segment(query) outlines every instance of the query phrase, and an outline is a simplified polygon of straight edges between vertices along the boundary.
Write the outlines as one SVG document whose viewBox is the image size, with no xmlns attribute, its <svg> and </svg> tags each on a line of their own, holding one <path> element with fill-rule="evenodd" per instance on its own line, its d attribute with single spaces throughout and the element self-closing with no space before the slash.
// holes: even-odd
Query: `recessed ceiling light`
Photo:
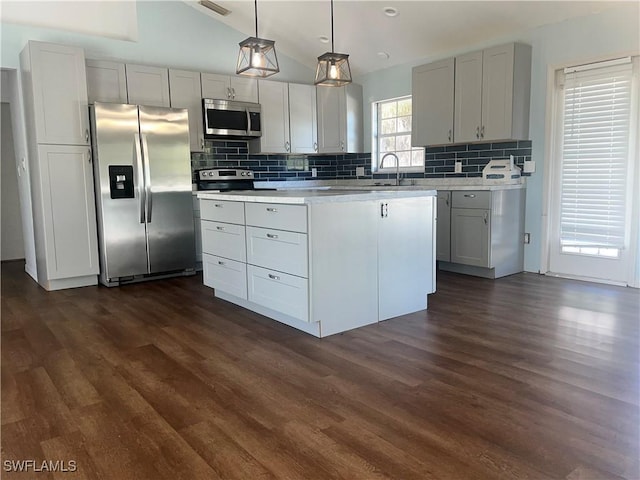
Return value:
<svg viewBox="0 0 640 480">
<path fill-rule="evenodd" d="M 383 10 L 384 14 L 389 17 L 394 17 L 398 15 L 398 10 L 394 7 L 384 7 Z"/>
<path fill-rule="evenodd" d="M 389 59 L 390 57 L 389 53 L 381 51 L 377 53 L 377 56 L 382 59 L 385 60 Z"/>
<path fill-rule="evenodd" d="M 328 37 L 323 35 L 319 37 L 319 41 L 322 43 L 329 43 L 329 39 Z"/>
</svg>

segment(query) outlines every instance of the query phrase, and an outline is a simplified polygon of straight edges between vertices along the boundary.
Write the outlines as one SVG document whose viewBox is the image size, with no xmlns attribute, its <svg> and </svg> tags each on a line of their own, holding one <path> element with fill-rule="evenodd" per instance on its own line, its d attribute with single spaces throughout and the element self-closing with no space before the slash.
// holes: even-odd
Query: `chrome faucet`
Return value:
<svg viewBox="0 0 640 480">
<path fill-rule="evenodd" d="M 399 168 L 399 160 L 398 156 L 394 153 L 393 152 L 389 152 L 385 154 L 384 154 L 381 159 L 379 164 L 379 168 L 383 168 L 385 158 L 389 156 L 393 156 L 395 158 L 396 162 L 396 186 L 400 186 L 401 174 Z"/>
</svg>

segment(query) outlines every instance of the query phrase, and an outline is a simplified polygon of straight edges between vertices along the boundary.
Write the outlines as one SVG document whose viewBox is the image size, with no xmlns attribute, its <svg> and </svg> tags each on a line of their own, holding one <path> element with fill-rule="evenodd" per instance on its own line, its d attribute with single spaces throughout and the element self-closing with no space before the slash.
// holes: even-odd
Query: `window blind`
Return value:
<svg viewBox="0 0 640 480">
<path fill-rule="evenodd" d="M 582 67 L 559 76 L 564 89 L 562 146 L 560 242 L 562 246 L 584 246 L 623 249 L 625 242 L 626 232 L 627 178 L 629 159 L 629 140 L 631 116 L 631 92 L 632 66 L 630 62 L 622 64 L 591 69 Z"/>
</svg>

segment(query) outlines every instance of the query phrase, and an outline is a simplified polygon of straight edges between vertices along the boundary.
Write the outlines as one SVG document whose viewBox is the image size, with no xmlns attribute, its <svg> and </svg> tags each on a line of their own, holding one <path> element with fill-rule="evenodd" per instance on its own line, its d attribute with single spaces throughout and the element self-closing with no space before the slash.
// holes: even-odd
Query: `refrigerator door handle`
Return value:
<svg viewBox="0 0 640 480">
<path fill-rule="evenodd" d="M 146 134 L 141 134 L 142 142 L 142 149 L 144 165 L 145 181 L 146 213 L 146 217 L 147 223 L 151 223 L 152 219 L 152 192 L 151 188 L 150 167 L 149 151 L 148 147 Z"/>
<path fill-rule="evenodd" d="M 134 134 L 135 160 L 137 175 L 137 186 L 139 202 L 139 217 L 141 225 L 145 223 L 145 204 L 146 196 L 144 188 L 144 172 L 141 149 L 140 134 Z"/>
</svg>

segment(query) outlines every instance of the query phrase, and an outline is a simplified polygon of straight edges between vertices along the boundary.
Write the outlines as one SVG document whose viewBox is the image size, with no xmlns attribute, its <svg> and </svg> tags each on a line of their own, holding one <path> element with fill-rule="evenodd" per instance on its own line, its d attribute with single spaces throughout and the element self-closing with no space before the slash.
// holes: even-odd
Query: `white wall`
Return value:
<svg viewBox="0 0 640 480">
<path fill-rule="evenodd" d="M 543 224 L 546 220 L 546 214 L 543 210 L 543 185 L 545 157 L 548 74 L 550 70 L 570 64 L 579 64 L 611 57 L 640 53 L 640 3 L 630 2 L 612 8 L 601 13 L 574 19 L 542 27 L 490 43 L 494 45 L 514 41 L 518 41 L 532 45 L 532 83 L 530 117 L 530 137 L 532 141 L 532 158 L 536 163 L 536 173 L 527 179 L 527 189 L 525 231 L 531 232 L 531 243 L 525 248 L 525 271 L 539 272 L 542 268 L 541 256 Z M 365 146 L 371 147 L 371 102 L 394 97 L 411 94 L 411 70 L 414 66 L 484 48 L 489 44 L 468 45 L 463 51 L 452 51 L 437 57 L 422 59 L 418 61 L 376 72 L 354 79 L 363 85 Z"/>
<path fill-rule="evenodd" d="M 137 17 L 135 1 L 109 1 L 95 0 L 82 2 L 78 1 L 67 1 L 59 2 L 30 0 L 26 9 L 25 1 L 3 0 L 0 12 L 0 18 L 2 22 L 64 30 L 125 40 L 137 40 Z"/>
<path fill-rule="evenodd" d="M 35 242 L 32 215 L 32 206 L 30 184 L 30 174 L 27 151 L 27 145 L 24 119 L 21 87 L 16 69 L 0 69 L 0 89 L 2 100 L 10 105 L 12 138 L 15 157 L 14 160 L 17 172 L 17 186 L 19 197 L 19 204 L 24 246 L 25 270 L 33 279 L 37 281 L 37 274 L 35 252 Z M 2 163 L 8 160 L 3 158 Z M 3 178 L 3 182 L 7 179 Z"/>
<path fill-rule="evenodd" d="M 235 73 L 239 43 L 247 36 L 202 13 L 180 1 L 137 1 L 138 39 L 134 42 L 66 31 L 57 29 L 27 26 L 2 22 L 0 34 L 0 66 L 7 68 L 19 68 L 19 54 L 29 39 L 84 47 L 86 57 L 96 59 L 118 59 L 133 63 L 165 66 L 206 72 Z M 311 83 L 315 72 L 307 67 L 283 55 L 278 56 L 281 71 L 273 80 Z M 68 15 L 74 18 L 73 5 L 77 2 L 55 2 L 58 8 L 67 9 Z M 32 7 L 32 2 L 19 2 L 28 13 Z M 108 23 L 113 22 L 113 17 L 108 17 Z"/>
<path fill-rule="evenodd" d="M 1 134 L 0 142 L 1 148 L 1 154 L 0 177 L 1 181 L 0 190 L 1 196 L 0 201 L 1 205 L 0 220 L 0 260 L 24 259 L 24 247 L 20 209 L 16 166 L 12 132 L 10 104 L 2 101 L 0 122 Z"/>
</svg>

